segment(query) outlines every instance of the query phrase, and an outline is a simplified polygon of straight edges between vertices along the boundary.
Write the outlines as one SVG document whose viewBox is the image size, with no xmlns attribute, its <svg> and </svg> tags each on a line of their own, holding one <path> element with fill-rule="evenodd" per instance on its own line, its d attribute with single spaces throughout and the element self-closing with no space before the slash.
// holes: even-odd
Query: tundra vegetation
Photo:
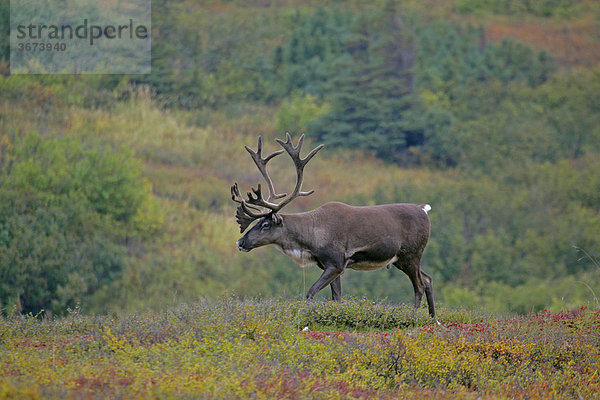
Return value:
<svg viewBox="0 0 600 400">
<path fill-rule="evenodd" d="M 500 318 L 484 312 L 439 308 L 439 315 L 446 326 L 433 325 L 424 309 L 415 314 L 411 306 L 396 306 L 364 300 L 337 303 L 317 301 L 257 300 L 224 297 L 217 300 L 201 300 L 191 305 L 180 305 L 159 311 L 98 316 L 81 315 L 77 308 L 64 318 L 52 320 L 27 316 L 16 316 L 0 320 L 0 397 L 5 398 L 58 398 L 62 399 L 105 398 L 115 399 L 146 398 L 311 399 L 484 398 L 538 399 L 597 398 L 599 390 L 600 356 L 600 311 L 584 308 L 558 312 L 542 311 L 525 315 Z"/>
<path fill-rule="evenodd" d="M 590 398 L 598 395 L 600 184 L 600 3 L 593 0 L 486 1 L 482 0 L 337 1 L 333 2 L 216 0 L 153 2 L 151 75 L 9 75 L 8 29 L 9 1 L 0 0 L 0 347 L 0 397 L 110 398 L 185 397 L 424 397 Z M 305 185 L 316 192 L 291 204 L 289 212 L 306 211 L 332 200 L 361 206 L 400 202 L 431 205 L 431 236 L 421 263 L 435 281 L 441 327 L 433 327 L 424 310 L 414 313 L 400 304 L 413 302 L 412 285 L 400 271 L 346 272 L 341 280 L 344 291 L 360 298 L 330 305 L 322 291 L 313 303 L 296 302 L 319 276 L 318 268 L 302 269 L 274 249 L 259 249 L 250 256 L 236 252 L 238 234 L 228 187 L 234 179 L 247 188 L 261 179 L 242 146 L 254 144 L 258 133 L 270 144 L 286 132 L 305 133 L 311 148 L 323 142 L 328 150 L 312 161 Z M 294 178 L 283 158 L 273 160 L 272 177 L 284 187 L 294 187 Z"/>
</svg>

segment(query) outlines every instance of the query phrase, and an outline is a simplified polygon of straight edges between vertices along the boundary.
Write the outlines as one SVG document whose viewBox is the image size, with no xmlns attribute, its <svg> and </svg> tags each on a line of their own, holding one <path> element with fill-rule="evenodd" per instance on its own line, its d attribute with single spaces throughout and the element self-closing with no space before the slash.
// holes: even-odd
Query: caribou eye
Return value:
<svg viewBox="0 0 600 400">
<path fill-rule="evenodd" d="M 261 225 L 261 229 L 269 229 L 271 226 L 271 222 L 269 221 L 264 221 Z"/>
</svg>

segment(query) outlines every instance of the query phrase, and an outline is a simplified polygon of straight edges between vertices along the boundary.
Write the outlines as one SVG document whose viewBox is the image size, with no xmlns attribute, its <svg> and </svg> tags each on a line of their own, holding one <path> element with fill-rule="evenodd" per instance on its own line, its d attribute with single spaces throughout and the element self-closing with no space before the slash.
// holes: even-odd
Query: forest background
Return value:
<svg viewBox="0 0 600 400">
<path fill-rule="evenodd" d="M 131 311 L 227 295 L 301 298 L 320 272 L 317 268 L 302 270 L 272 247 L 242 254 L 234 247 L 239 234 L 228 189 L 235 180 L 248 189 L 261 178 L 242 146 L 254 146 L 259 133 L 266 139 L 267 151 L 276 149 L 274 138 L 305 133 L 312 142 L 327 145 L 308 168 L 305 185 L 317 192 L 290 205 L 288 212 L 306 210 L 334 200 L 356 205 L 404 202 L 431 203 L 432 235 L 423 259 L 423 268 L 433 276 L 438 301 L 449 306 L 482 307 L 492 311 L 520 313 L 598 304 L 600 229 L 600 4 L 592 0 L 531 0 L 277 1 L 261 0 L 153 1 L 152 6 L 152 73 L 148 75 L 10 75 L 8 43 L 9 1 L 0 0 L 0 308 L 4 314 L 50 312 L 60 315 L 77 308 L 86 312 Z M 412 287 L 404 274 L 393 268 L 366 273 L 349 271 L 343 277 L 344 294 L 401 304 L 412 301 Z M 294 170 L 284 157 L 273 161 L 272 174 L 280 190 L 293 186 Z"/>
</svg>

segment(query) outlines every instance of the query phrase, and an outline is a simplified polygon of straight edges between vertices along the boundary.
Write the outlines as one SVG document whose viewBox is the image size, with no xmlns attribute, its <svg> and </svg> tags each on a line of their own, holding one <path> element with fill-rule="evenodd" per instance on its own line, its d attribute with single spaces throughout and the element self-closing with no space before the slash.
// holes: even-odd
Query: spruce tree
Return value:
<svg viewBox="0 0 600 400">
<path fill-rule="evenodd" d="M 358 19 L 347 45 L 351 52 L 340 64 L 331 99 L 333 109 L 331 113 L 317 120 L 309 127 L 309 132 L 327 144 L 358 148 L 372 151 L 379 157 L 392 161 L 401 162 L 406 161 L 408 147 L 423 144 L 423 132 L 412 115 L 421 107 L 413 92 L 413 64 L 415 57 L 414 41 L 411 32 L 406 26 L 396 11 L 391 1 L 384 8 L 373 15 Z"/>
</svg>

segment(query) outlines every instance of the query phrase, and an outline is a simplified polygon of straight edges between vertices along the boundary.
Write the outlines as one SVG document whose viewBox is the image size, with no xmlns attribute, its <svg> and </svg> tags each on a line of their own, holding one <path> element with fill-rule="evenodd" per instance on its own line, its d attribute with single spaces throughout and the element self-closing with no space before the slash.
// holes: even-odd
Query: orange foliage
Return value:
<svg viewBox="0 0 600 400">
<path fill-rule="evenodd" d="M 487 24 L 486 34 L 489 40 L 496 42 L 508 38 L 515 38 L 527 43 L 539 49 L 546 49 L 556 56 L 559 63 L 564 66 L 595 66 L 600 64 L 600 41 L 597 37 L 598 33 L 597 23 L 589 19 L 582 19 L 565 22 L 559 22 L 551 20 L 539 21 L 532 20 L 528 21 L 512 21 L 505 18 L 493 20 Z"/>
</svg>

